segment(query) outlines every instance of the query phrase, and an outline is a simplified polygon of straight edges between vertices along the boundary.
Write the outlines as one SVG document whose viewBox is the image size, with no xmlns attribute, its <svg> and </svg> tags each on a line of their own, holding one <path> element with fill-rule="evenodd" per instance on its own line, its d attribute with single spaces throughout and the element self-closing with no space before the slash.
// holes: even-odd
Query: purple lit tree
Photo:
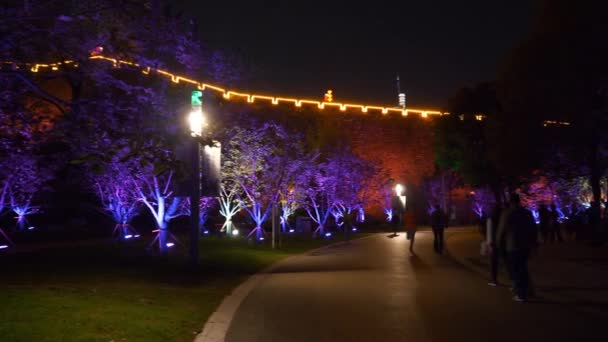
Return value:
<svg viewBox="0 0 608 342">
<path fill-rule="evenodd" d="M 358 157 L 351 152 L 347 150 L 342 153 L 342 164 L 348 171 L 344 173 L 341 182 L 338 208 L 342 209 L 342 215 L 347 223 L 354 226 L 343 229 L 356 229 L 352 217 L 356 213 L 363 213 L 365 205 L 372 204 L 371 192 L 377 189 L 378 176 L 382 176 L 382 170 L 373 163 Z M 364 221 L 363 217 L 360 222 Z"/>
<path fill-rule="evenodd" d="M 12 210 L 16 215 L 18 230 L 34 229 L 28 225 L 27 216 L 39 212 L 39 207 L 33 205 L 32 201 L 34 196 L 41 191 L 44 183 L 51 177 L 50 170 L 46 170 L 39 167 L 37 158 L 30 153 L 24 151 L 24 154 L 14 154 L 9 159 L 13 165 L 13 175 L 11 178 L 9 188 L 10 206 Z"/>
<path fill-rule="evenodd" d="M 386 216 L 385 221 L 389 223 L 393 221 L 393 198 L 395 195 L 394 187 L 395 183 L 393 179 L 389 179 L 386 183 L 382 185 L 383 210 Z"/>
<path fill-rule="evenodd" d="M 478 188 L 473 191 L 473 202 L 472 204 L 474 213 L 480 218 L 489 215 L 495 203 L 495 196 L 493 192 L 487 187 Z"/>
<path fill-rule="evenodd" d="M 115 158 L 107 164 L 104 173 L 91 173 L 91 182 L 100 200 L 104 211 L 111 215 L 114 221 L 115 225 L 112 233 L 112 237 L 123 240 L 139 237 L 139 233 L 130 225 L 131 220 L 140 213 L 141 206 L 141 202 L 132 189 L 136 181 L 132 169 L 127 162 L 122 162 Z"/>
<path fill-rule="evenodd" d="M 219 212 L 225 219 L 225 221 L 221 228 L 221 231 L 225 231 L 227 235 L 238 234 L 238 230 L 235 231 L 236 227 L 232 221 L 233 216 L 237 214 L 241 209 L 241 202 L 237 198 L 236 192 L 238 191 L 238 187 L 233 184 L 229 184 L 223 183 L 220 192 L 220 196 L 218 200 L 220 208 Z"/>
<path fill-rule="evenodd" d="M 228 143 L 223 145 L 227 146 L 222 170 L 224 179 L 231 179 L 241 190 L 234 193 L 255 224 L 255 228 L 247 236 L 255 234 L 257 240 L 263 239 L 264 231 L 262 226 L 268 217 L 273 204 L 278 202 L 281 191 L 289 181 L 292 171 L 290 167 L 296 159 L 291 157 L 291 152 L 297 150 L 298 140 L 291 138 L 285 129 L 274 123 L 267 123 L 249 128 L 235 128 L 230 133 Z"/>
<path fill-rule="evenodd" d="M 362 173 L 365 163 L 347 149 L 338 149 L 330 153 L 318 163 L 311 162 L 305 167 L 301 168 L 299 186 L 306 197 L 302 205 L 313 221 L 318 224 L 313 234 L 314 237 L 318 234 L 324 235 L 328 217 L 332 214 L 336 220 L 340 218 L 350 209 L 351 213 L 362 201 L 359 196 L 362 190 L 363 178 L 372 174 Z"/>
<path fill-rule="evenodd" d="M 280 203 L 281 207 L 280 222 L 282 232 L 289 232 L 293 231 L 293 230 L 289 223 L 289 219 L 295 212 L 298 209 L 301 202 L 301 193 L 296 191 L 294 187 L 289 187 L 288 189 L 280 194 Z"/>
<path fill-rule="evenodd" d="M 2 214 L 6 206 L 6 202 L 7 194 L 9 191 L 9 181 L 8 177 L 0 180 L 0 214 Z M 6 248 L 15 243 L 11 240 L 8 236 L 0 226 L 0 234 L 5 241 L 8 245 L 2 243 L 0 239 L 0 249 Z"/>
<path fill-rule="evenodd" d="M 172 187 L 172 181 L 174 172 L 171 170 L 160 173 L 155 173 L 151 166 L 138 171 L 133 186 L 136 198 L 147 207 L 154 218 L 157 226 L 157 234 L 151 245 L 158 241 L 158 248 L 160 253 L 164 255 L 168 253 L 168 248 L 173 246 L 177 241 L 174 235 L 169 232 L 169 221 L 176 217 L 188 215 L 189 205 L 187 198 L 179 197 L 174 195 Z"/>
<path fill-rule="evenodd" d="M 313 237 L 318 234 L 325 235 L 325 230 L 326 222 L 328 218 L 338 201 L 336 187 L 338 180 L 340 168 L 340 164 L 332 159 L 318 163 L 312 163 L 303 169 L 298 183 L 306 197 L 303 206 L 309 216 L 317 225 L 313 233 Z"/>
<path fill-rule="evenodd" d="M 206 227 L 206 224 L 209 218 L 209 214 L 211 209 L 215 207 L 216 199 L 212 197 L 201 197 L 199 204 L 200 209 L 199 218 L 199 229 L 204 233 L 202 234 L 207 234 L 208 231 Z"/>
</svg>

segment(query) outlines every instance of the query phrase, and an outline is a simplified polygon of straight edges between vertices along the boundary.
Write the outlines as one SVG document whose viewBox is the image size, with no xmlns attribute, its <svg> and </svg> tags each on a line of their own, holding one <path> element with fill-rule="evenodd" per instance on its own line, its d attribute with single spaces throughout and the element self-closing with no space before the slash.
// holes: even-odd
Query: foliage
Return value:
<svg viewBox="0 0 608 342">
<path fill-rule="evenodd" d="M 285 192 L 294 181 L 296 173 L 301 162 L 301 155 L 300 140 L 296 137 L 289 135 L 283 127 L 273 123 L 265 123 L 260 125 L 246 128 L 236 127 L 228 134 L 228 141 L 222 145 L 226 147 L 222 173 L 222 178 L 226 181 L 232 181 L 241 189 L 234 194 L 239 198 L 241 205 L 247 212 L 256 225 L 254 230 L 259 239 L 263 233 L 262 225 L 269 215 L 272 205 L 278 201 L 282 192 Z"/>
</svg>

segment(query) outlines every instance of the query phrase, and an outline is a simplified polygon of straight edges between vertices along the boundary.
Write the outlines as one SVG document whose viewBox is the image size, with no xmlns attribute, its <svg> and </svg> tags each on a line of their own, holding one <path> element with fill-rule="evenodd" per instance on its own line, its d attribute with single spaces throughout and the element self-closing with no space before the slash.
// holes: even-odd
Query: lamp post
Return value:
<svg viewBox="0 0 608 342">
<path fill-rule="evenodd" d="M 405 191 L 405 187 L 404 186 L 400 184 L 396 184 L 395 187 L 395 192 L 397 197 L 398 197 L 400 205 L 399 216 L 399 225 L 403 225 L 403 216 L 405 211 L 406 205 L 406 196 L 404 195 Z"/>
<path fill-rule="evenodd" d="M 202 136 L 202 131 L 205 124 L 205 120 L 202 109 L 202 91 L 192 91 L 191 98 L 191 110 L 188 118 L 190 129 L 190 134 L 192 138 L 192 163 L 193 185 L 190 198 L 191 212 L 190 247 L 189 255 L 192 265 L 197 265 L 199 256 L 198 243 L 199 233 L 200 203 L 201 189 L 200 145 L 199 141 Z"/>
</svg>

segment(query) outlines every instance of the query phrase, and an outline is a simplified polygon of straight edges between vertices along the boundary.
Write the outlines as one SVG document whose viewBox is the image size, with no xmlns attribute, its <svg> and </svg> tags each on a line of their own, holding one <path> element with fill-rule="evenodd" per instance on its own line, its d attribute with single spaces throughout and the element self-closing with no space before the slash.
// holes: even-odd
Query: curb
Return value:
<svg viewBox="0 0 608 342">
<path fill-rule="evenodd" d="M 202 332 L 195 337 L 194 342 L 223 342 L 234 315 L 242 302 L 257 285 L 274 270 L 278 268 L 283 264 L 294 258 L 316 253 L 321 250 L 342 245 L 352 241 L 364 239 L 378 235 L 373 233 L 372 235 L 361 237 L 346 241 L 341 241 L 313 249 L 303 253 L 290 256 L 267 267 L 248 278 L 223 299 L 221 303 L 218 307 L 209 317 L 205 323 Z"/>
</svg>

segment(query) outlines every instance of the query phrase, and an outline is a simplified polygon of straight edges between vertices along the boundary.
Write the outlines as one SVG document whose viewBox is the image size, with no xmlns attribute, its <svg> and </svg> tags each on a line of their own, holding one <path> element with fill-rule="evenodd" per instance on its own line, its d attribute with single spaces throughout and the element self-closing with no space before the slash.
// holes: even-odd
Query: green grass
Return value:
<svg viewBox="0 0 608 342">
<path fill-rule="evenodd" d="M 291 237 L 284 241 L 281 249 L 273 250 L 267 245 L 249 244 L 242 240 L 225 239 L 211 237 L 200 241 L 201 265 L 195 269 L 187 266 L 186 258 L 187 246 L 182 246 L 166 259 L 146 254 L 144 241 L 125 244 L 102 244 L 98 246 L 55 249 L 21 254 L 0 254 L 0 341 L 191 341 L 200 330 L 208 317 L 230 291 L 249 275 L 285 257 L 341 240 L 313 240 L 307 237 Z"/>
</svg>

